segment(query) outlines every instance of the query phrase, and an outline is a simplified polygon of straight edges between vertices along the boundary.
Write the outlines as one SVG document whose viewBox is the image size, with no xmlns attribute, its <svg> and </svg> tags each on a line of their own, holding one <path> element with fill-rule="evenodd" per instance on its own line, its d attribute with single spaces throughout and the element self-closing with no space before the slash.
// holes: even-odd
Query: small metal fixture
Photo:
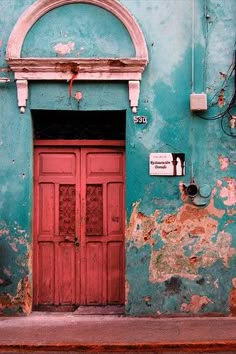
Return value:
<svg viewBox="0 0 236 354">
<path fill-rule="evenodd" d="M 184 185 L 185 191 L 185 192 L 190 199 L 193 199 L 198 193 L 199 189 L 196 183 L 195 182 L 195 181 L 193 177 L 188 185 Z"/>
<path fill-rule="evenodd" d="M 207 205 L 209 202 L 211 194 L 211 190 L 212 191 L 210 186 L 206 184 L 200 185 L 202 186 L 197 185 L 194 179 L 195 178 L 191 178 L 190 183 L 187 185 L 184 184 L 183 186 L 185 194 L 188 196 L 189 202 L 190 202 L 194 205 L 199 207 L 203 207 Z"/>
<path fill-rule="evenodd" d="M 229 124 L 231 132 L 234 133 L 236 130 L 236 116 L 232 115 L 229 120 Z"/>
</svg>

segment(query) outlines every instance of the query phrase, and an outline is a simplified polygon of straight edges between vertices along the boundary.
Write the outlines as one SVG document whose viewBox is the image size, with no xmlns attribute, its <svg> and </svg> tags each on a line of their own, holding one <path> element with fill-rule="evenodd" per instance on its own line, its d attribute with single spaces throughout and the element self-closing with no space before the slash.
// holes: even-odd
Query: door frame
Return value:
<svg viewBox="0 0 236 354">
<path fill-rule="evenodd" d="M 74 148 L 89 147 L 94 148 L 105 147 L 109 148 L 116 147 L 124 147 L 125 152 L 125 141 L 123 140 L 68 140 L 60 139 L 58 140 L 33 140 L 33 146 L 34 150 L 33 157 L 33 176 L 35 176 L 35 148 L 40 147 L 50 147 L 55 148 L 59 147 L 66 148 Z M 35 248 L 37 225 L 34 219 L 38 216 L 36 211 L 37 207 L 34 200 L 35 188 L 35 184 L 33 187 L 33 213 L 32 217 L 33 225 L 33 251 Z M 124 265 L 123 270 L 124 282 L 123 286 L 124 300 L 125 302 L 125 175 L 124 177 Z M 34 278 L 35 271 L 35 267 L 37 267 L 37 261 L 38 261 L 36 257 L 34 257 L 34 252 L 32 252 L 33 256 L 33 269 L 32 273 L 33 275 L 32 279 L 33 285 L 33 291 L 35 291 L 35 284 L 36 280 Z M 71 307 L 61 306 L 60 311 L 71 311 Z M 55 310 L 55 308 L 50 309 L 50 306 L 46 306 L 46 310 L 50 311 L 51 310 Z M 125 172 L 125 153 L 124 155 L 124 174 Z M 34 293 L 33 296 L 33 309 L 35 305 L 34 300 Z"/>
</svg>

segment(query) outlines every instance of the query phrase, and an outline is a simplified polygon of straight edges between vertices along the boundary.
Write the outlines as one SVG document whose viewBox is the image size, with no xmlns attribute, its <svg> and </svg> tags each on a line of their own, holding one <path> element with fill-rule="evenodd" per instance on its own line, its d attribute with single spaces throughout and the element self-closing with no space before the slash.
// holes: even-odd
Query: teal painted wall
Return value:
<svg viewBox="0 0 236 354">
<path fill-rule="evenodd" d="M 31 311 L 32 295 L 31 257 L 32 235 L 32 130 L 31 109 L 84 110 L 127 110 L 126 137 L 126 314 L 131 315 L 150 315 L 155 316 L 174 315 L 229 314 L 236 305 L 229 299 L 235 288 L 236 268 L 235 206 L 236 200 L 235 168 L 236 164 L 235 141 L 228 127 L 228 119 L 214 119 L 225 111 L 234 92 L 234 62 L 236 19 L 236 2 L 232 0 L 195 0 L 194 37 L 192 30 L 192 2 L 188 0 L 122 0 L 121 3 L 129 9 L 141 27 L 147 43 L 149 54 L 149 62 L 142 79 L 138 115 L 146 115 L 149 122 L 145 125 L 135 125 L 129 108 L 127 83 L 104 83 L 75 82 L 72 89 L 84 93 L 79 105 L 68 96 L 68 83 L 30 83 L 29 97 L 26 113 L 21 115 L 17 107 L 15 83 L 4 59 L 4 54 L 8 38 L 15 22 L 33 0 L 12 0 L 8 3 L 0 2 L 1 26 L 4 30 L 0 35 L 0 75 L 12 78 L 10 83 L 0 85 L 0 155 L 1 159 L 0 180 L 0 311 L 5 314 Z M 22 56 L 72 57 L 77 56 L 86 57 L 133 56 L 133 46 L 127 32 L 120 22 L 105 10 L 86 4 L 72 4 L 55 9 L 44 16 L 30 29 L 23 46 Z M 185 153 L 186 165 L 186 175 L 182 177 L 149 176 L 149 156 L 151 152 Z M 199 186 L 208 185 L 212 191 L 204 206 L 196 206 L 188 199 L 183 191 L 183 183 L 188 184 L 192 175 Z M 207 93 L 209 109 L 204 113 L 191 113 L 189 106 L 189 96 L 192 90 Z M 221 122 L 227 134 L 223 133 Z M 224 101 L 221 107 L 221 94 Z"/>
</svg>

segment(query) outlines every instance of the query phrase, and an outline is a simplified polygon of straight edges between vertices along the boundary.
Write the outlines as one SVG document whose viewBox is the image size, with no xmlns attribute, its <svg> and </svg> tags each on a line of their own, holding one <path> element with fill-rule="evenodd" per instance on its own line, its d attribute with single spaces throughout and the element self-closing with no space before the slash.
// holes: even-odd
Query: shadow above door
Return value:
<svg viewBox="0 0 236 354">
<path fill-rule="evenodd" d="M 35 140 L 54 140 L 61 139 L 70 140 L 77 139 L 81 140 L 85 139 L 98 140 L 125 140 L 125 124 L 126 112 L 125 110 L 119 111 L 68 111 L 46 110 L 32 110 L 33 127 Z"/>
</svg>

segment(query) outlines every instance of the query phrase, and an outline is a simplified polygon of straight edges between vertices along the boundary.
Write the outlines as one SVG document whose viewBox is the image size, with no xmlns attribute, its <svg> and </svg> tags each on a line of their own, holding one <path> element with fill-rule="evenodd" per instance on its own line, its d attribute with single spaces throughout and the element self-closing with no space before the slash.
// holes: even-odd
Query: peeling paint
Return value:
<svg viewBox="0 0 236 354">
<path fill-rule="evenodd" d="M 232 281 L 232 288 L 229 293 L 229 307 L 231 316 L 236 316 L 236 278 L 233 278 Z"/>
<path fill-rule="evenodd" d="M 133 203 L 133 207 L 129 222 L 129 225 L 127 226 L 126 233 L 126 241 L 132 241 L 135 245 L 135 246 L 139 248 L 143 246 L 143 244 L 149 243 L 151 246 L 153 243 L 152 236 L 153 236 L 157 228 L 157 226 L 156 219 L 159 214 L 159 210 L 156 210 L 154 214 L 149 216 L 146 216 L 142 213 L 138 211 L 139 202 Z"/>
<path fill-rule="evenodd" d="M 236 204 L 236 180 L 228 177 L 229 178 L 224 178 L 224 182 L 225 181 L 227 185 L 225 186 L 221 186 L 220 195 L 220 197 L 224 199 L 223 203 L 227 206 L 231 206 Z"/>
<path fill-rule="evenodd" d="M 150 282 L 156 282 L 160 283 L 169 279 L 174 276 L 179 276 L 188 279 L 193 280 L 198 277 L 198 270 L 202 267 L 209 267 L 215 263 L 220 258 L 226 268 L 232 256 L 236 254 L 236 249 L 230 246 L 232 241 L 232 236 L 228 233 L 224 231 L 217 232 L 218 226 L 218 219 L 224 215 L 224 210 L 217 209 L 212 198 L 208 206 L 202 209 L 187 203 L 183 204 L 178 210 L 176 214 L 162 216 L 158 224 L 156 220 L 160 213 L 157 209 L 153 215 L 147 216 L 138 211 L 139 202 L 134 203 L 127 229 L 127 241 L 131 241 L 135 247 L 140 248 L 145 244 L 151 245 L 151 256 L 149 268 L 150 275 L 149 278 Z M 158 235 L 164 245 L 158 250 L 153 250 L 153 247 L 158 240 L 154 241 L 153 236 Z M 216 189 L 213 194 L 216 193 Z"/>
<path fill-rule="evenodd" d="M 18 250 L 15 243 L 11 242 L 9 242 L 9 244 L 13 251 L 17 253 L 18 251 Z"/>
<path fill-rule="evenodd" d="M 67 43 L 59 43 L 55 45 L 54 46 L 53 48 L 56 53 L 60 56 L 65 56 L 63 55 L 69 54 L 73 51 L 75 47 L 75 43 L 70 41 Z"/>
<path fill-rule="evenodd" d="M 125 284 L 125 304 L 127 304 L 128 303 L 128 299 L 130 288 L 128 281 L 126 279 Z"/>
<path fill-rule="evenodd" d="M 219 154 L 218 159 L 220 165 L 220 169 L 223 171 L 227 170 L 228 166 L 229 166 L 230 160 L 228 157 L 225 157 L 220 155 Z"/>
<path fill-rule="evenodd" d="M 225 104 L 225 90 L 223 89 L 221 89 L 220 94 L 218 96 L 217 103 L 219 107 L 223 107 Z"/>
<path fill-rule="evenodd" d="M 12 313 L 21 312 L 25 314 L 30 314 L 32 304 L 31 293 L 31 283 L 29 279 L 29 274 L 31 273 L 32 265 L 32 256 L 31 247 L 29 241 L 29 236 L 24 229 L 16 221 L 12 224 L 7 225 L 4 223 L 0 223 L 0 249 L 5 251 L 4 252 L 5 257 L 1 257 L 0 268 L 0 284 L 1 288 L 0 295 L 0 313 L 4 314 L 7 313 Z M 16 287 L 15 294 L 10 290 L 16 282 Z M 11 262 L 7 261 L 8 258 Z"/>
<path fill-rule="evenodd" d="M 10 277 L 11 275 L 11 271 L 9 269 L 5 268 L 4 267 L 3 272 L 4 274 Z"/>
<path fill-rule="evenodd" d="M 213 301 L 209 299 L 209 298 L 205 296 L 193 295 L 191 298 L 189 303 L 183 303 L 181 306 L 181 311 L 186 312 L 191 312 L 195 314 L 199 312 L 199 310 L 203 308 L 205 306 L 210 303 L 213 303 Z"/>
<path fill-rule="evenodd" d="M 31 289 L 30 282 L 27 276 L 21 280 L 20 281 L 17 286 L 17 292 L 15 296 L 10 295 L 12 294 L 6 293 L 0 293 L 0 313 L 4 313 L 7 310 L 13 310 L 14 308 L 18 308 L 20 312 L 22 312 L 27 315 L 31 312 L 32 303 L 31 298 Z"/>
<path fill-rule="evenodd" d="M 236 254 L 236 249 L 230 246 L 232 239 L 231 235 L 223 231 L 218 233 L 217 232 L 218 221 L 213 218 L 203 209 L 197 209 L 193 206 L 185 205 L 180 209 L 178 214 L 164 217 L 163 221 L 159 224 L 159 233 L 164 245 L 164 246 L 157 251 L 152 251 L 149 270 L 151 274 L 149 278 L 151 282 L 162 282 L 174 276 L 179 276 L 188 279 L 196 279 L 198 276 L 198 269 L 202 267 L 209 267 L 219 259 L 223 261 L 224 265 L 228 266 L 229 259 Z"/>
</svg>

